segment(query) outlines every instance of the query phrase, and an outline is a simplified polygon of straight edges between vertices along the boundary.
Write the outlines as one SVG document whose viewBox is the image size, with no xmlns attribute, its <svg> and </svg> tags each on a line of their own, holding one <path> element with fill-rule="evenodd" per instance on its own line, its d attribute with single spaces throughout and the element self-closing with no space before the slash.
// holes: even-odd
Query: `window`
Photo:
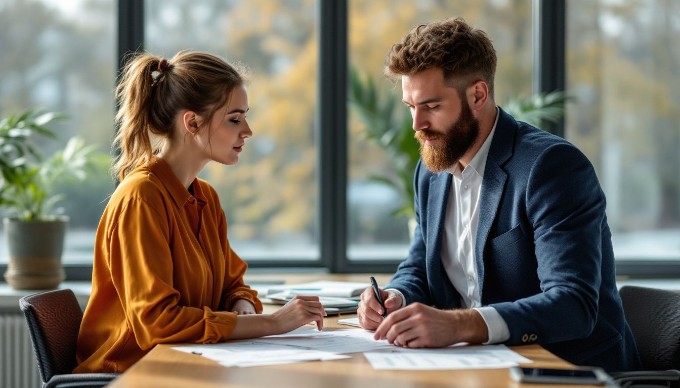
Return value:
<svg viewBox="0 0 680 388">
<path fill-rule="evenodd" d="M 487 32 L 494 43 L 498 58 L 496 81 L 496 102 L 502 106 L 509 98 L 532 95 L 532 46 L 531 27 L 532 7 L 529 1 L 479 1 L 461 2 L 377 0 L 373 1 L 349 0 L 349 65 L 361 80 L 362 88 L 367 88 L 372 81 L 379 93 L 381 104 L 394 104 L 393 124 L 411 134 L 411 121 L 408 112 L 401 102 L 401 85 L 393 85 L 382 75 L 385 57 L 392 45 L 397 42 L 415 25 L 449 17 L 463 16 L 470 24 Z M 412 203 L 413 197 L 409 193 L 412 183 L 412 168 L 404 168 L 372 140 L 366 138 L 370 128 L 382 126 L 389 118 L 381 118 L 376 121 L 367 120 L 350 104 L 349 136 L 348 233 L 348 255 L 350 260 L 360 261 L 373 260 L 402 260 L 406 255 L 409 241 L 408 216 L 396 216 L 392 214 L 405 204 Z M 384 184 L 385 178 L 394 184 Z M 352 97 L 352 85 L 349 92 Z"/>
<path fill-rule="evenodd" d="M 680 148 L 680 51 L 675 39 L 680 31 L 680 3 L 654 0 L 630 2 L 608 0 L 590 1 L 568 1 L 567 26 L 567 90 L 575 98 L 568 106 L 565 136 L 580 147 L 594 164 L 608 201 L 608 220 L 612 230 L 615 253 L 618 261 L 645 260 L 678 260 L 680 256 Z"/>
<path fill-rule="evenodd" d="M 333 271 L 391 271 L 408 249 L 408 220 L 390 214 L 401 205 L 400 192 L 372 178 L 375 174 L 394 178 L 399 170 L 388 154 L 365 136 L 369 125 L 346 99 L 342 79 L 345 73 L 372 79 L 383 102 L 395 102 L 394 120 L 401 120 L 401 89 L 383 78 L 382 69 L 387 50 L 416 24 L 458 15 L 490 34 L 498 53 L 496 100 L 501 107 L 511 98 L 530 96 L 534 76 L 545 66 L 535 65 L 532 29 L 538 15 L 552 25 L 553 20 L 536 12 L 536 5 L 555 4 L 548 0 L 497 0 L 448 2 L 431 0 L 280 0 L 203 0 L 195 3 L 177 0 L 72 0 L 0 0 L 0 50 L 8 55 L 0 56 L 0 117 L 35 107 L 67 113 L 68 119 L 56 126 L 59 139 L 42 144 L 46 151 L 59 149 L 72 135 L 81 135 L 108 154 L 113 135 L 114 87 L 120 59 L 115 50 L 142 48 L 169 58 L 180 49 L 206 50 L 251 67 L 249 120 L 255 132 L 237 166 L 210 165 L 201 173 L 219 190 L 229 223 L 229 237 L 236 251 L 253 266 L 303 266 L 326 267 Z M 680 53 L 674 40 L 680 30 L 680 3 L 660 0 L 571 0 L 556 8 L 566 19 L 566 49 L 558 52 L 565 55 L 566 91 L 573 99 L 568 104 L 563 135 L 583 150 L 594 165 L 608 200 L 608 214 L 618 266 L 633 263 L 626 274 L 678 275 L 679 270 L 664 271 L 680 262 L 680 75 Z M 62 204 L 71 221 L 63 261 L 82 270 L 76 277 L 89 278 L 95 230 L 113 184 L 104 172 L 79 185 L 63 184 L 66 197 Z M 0 233 L 0 269 L 5 270 L 7 257 L 4 233 Z M 133 10 L 119 20 L 118 10 Z M 100 167 L 106 172 L 109 160 Z"/>
<path fill-rule="evenodd" d="M 318 218 L 317 150 L 315 144 L 315 124 L 317 72 L 317 34 L 316 27 L 317 5 L 314 0 L 290 0 L 280 1 L 258 0 L 225 2 L 220 0 L 193 2 L 161 0 L 147 0 L 145 11 L 145 47 L 149 52 L 170 57 L 180 50 L 187 49 L 207 51 L 246 65 L 252 74 L 248 89 L 250 110 L 247 116 L 254 134 L 247 144 L 238 165 L 226 167 L 215 163 L 210 163 L 201 174 L 218 190 L 228 221 L 230 242 L 239 255 L 250 262 L 266 259 L 283 262 L 290 260 L 319 261 Z"/>
<path fill-rule="evenodd" d="M 34 0 L 30 1 L 0 0 L 0 51 L 9 54 L 0 56 L 0 67 L 3 73 L 0 85 L 0 117 L 20 113 L 32 107 L 64 113 L 69 117 L 54 126 L 58 139 L 44 141 L 43 148 L 47 155 L 64 146 L 71 136 L 80 135 L 89 143 L 97 143 L 104 154 L 109 152 L 113 130 L 114 101 L 113 96 L 117 62 L 115 55 L 115 3 L 109 0 L 83 1 Z M 108 196 L 114 188 L 112 181 L 106 173 L 111 162 L 104 160 L 97 165 L 103 171 L 78 184 L 67 183 L 58 190 L 65 193 L 65 198 L 60 204 L 70 219 L 64 258 L 66 264 L 91 264 L 94 233 Z M 7 263 L 7 248 L 4 232 L 0 233 L 0 263 Z"/>
</svg>

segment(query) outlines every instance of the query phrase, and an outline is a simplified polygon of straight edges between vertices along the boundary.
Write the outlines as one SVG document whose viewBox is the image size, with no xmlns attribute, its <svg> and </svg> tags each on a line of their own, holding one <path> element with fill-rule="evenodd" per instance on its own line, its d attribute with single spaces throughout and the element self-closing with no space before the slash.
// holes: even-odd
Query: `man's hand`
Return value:
<svg viewBox="0 0 680 388">
<path fill-rule="evenodd" d="M 456 343 L 463 342 L 474 344 L 482 343 L 488 341 L 488 329 L 481 315 L 475 310 L 470 309 L 448 310 L 441 310 L 418 303 L 414 303 L 391 313 L 380 324 L 376 330 L 374 337 L 377 340 L 385 339 L 390 343 L 398 346 L 412 348 L 422 348 L 445 347 Z"/>
<path fill-rule="evenodd" d="M 381 296 L 384 302 L 387 311 L 383 312 L 379 302 L 375 296 L 373 289 L 369 286 L 361 295 L 357 311 L 358 316 L 361 327 L 367 330 L 375 330 L 384 319 L 382 315 L 387 315 L 398 309 L 402 306 L 402 297 L 396 293 L 380 289 Z"/>
</svg>

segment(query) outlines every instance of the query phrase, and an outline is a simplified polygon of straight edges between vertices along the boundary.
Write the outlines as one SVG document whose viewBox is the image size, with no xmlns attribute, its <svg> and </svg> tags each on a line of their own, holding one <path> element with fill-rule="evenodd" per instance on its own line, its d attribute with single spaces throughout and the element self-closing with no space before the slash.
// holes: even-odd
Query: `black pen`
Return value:
<svg viewBox="0 0 680 388">
<path fill-rule="evenodd" d="M 386 315 L 386 309 L 383 301 L 381 295 L 380 290 L 376 281 L 374 277 L 372 275 L 370 278 L 371 285 L 373 289 L 375 295 L 379 303 L 383 310 L 382 316 L 385 317 Z"/>
</svg>

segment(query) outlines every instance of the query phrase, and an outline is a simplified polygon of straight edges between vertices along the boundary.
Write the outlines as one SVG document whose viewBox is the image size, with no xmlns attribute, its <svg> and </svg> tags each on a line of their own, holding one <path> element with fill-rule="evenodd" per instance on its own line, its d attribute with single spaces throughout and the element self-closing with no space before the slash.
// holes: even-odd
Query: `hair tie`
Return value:
<svg viewBox="0 0 680 388">
<path fill-rule="evenodd" d="M 158 82 L 159 78 L 167 69 L 169 64 L 168 63 L 167 59 L 163 58 L 159 61 L 159 62 L 156 70 L 152 71 L 151 74 L 154 84 Z"/>
</svg>

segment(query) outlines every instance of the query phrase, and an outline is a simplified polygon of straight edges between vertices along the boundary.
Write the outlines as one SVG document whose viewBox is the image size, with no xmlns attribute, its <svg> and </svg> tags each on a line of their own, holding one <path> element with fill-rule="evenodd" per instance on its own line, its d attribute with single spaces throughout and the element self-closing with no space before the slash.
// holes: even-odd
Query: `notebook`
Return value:
<svg viewBox="0 0 680 388">
<path fill-rule="evenodd" d="M 336 297 L 320 296 L 319 299 L 328 315 L 332 315 L 344 313 L 356 313 L 359 301 L 358 298 L 346 298 Z M 272 304 L 285 304 L 297 295 L 289 292 L 283 292 L 279 293 L 266 295 L 267 297 Z"/>
</svg>

